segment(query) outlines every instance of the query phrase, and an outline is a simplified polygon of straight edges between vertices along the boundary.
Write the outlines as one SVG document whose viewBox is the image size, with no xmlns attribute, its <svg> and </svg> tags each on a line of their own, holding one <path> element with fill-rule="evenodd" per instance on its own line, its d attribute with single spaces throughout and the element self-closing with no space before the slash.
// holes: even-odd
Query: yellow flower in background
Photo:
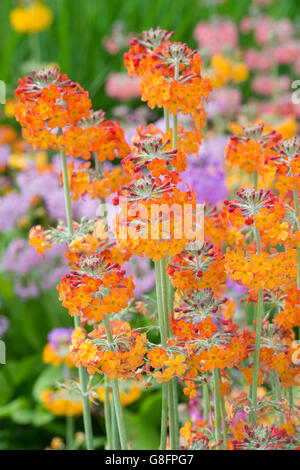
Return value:
<svg viewBox="0 0 300 470">
<path fill-rule="evenodd" d="M 11 118 L 15 117 L 14 116 L 15 106 L 16 100 L 11 98 L 9 98 L 6 100 L 5 107 L 5 113 L 6 117 Z"/>
<path fill-rule="evenodd" d="M 139 399 L 142 394 L 141 386 L 138 382 L 128 381 L 121 381 L 120 384 L 120 397 L 122 406 L 127 406 Z M 105 387 L 100 387 L 95 391 L 98 395 L 98 399 L 103 402 L 104 402 L 105 392 Z"/>
<path fill-rule="evenodd" d="M 213 55 L 211 60 L 212 76 L 211 78 L 213 87 L 221 87 L 231 81 L 235 83 L 240 83 L 247 80 L 249 76 L 248 68 L 246 64 L 240 60 L 232 59 L 226 55 L 218 54 Z"/>
<path fill-rule="evenodd" d="M 38 170 L 42 172 L 45 171 L 50 170 L 50 167 L 48 163 L 48 157 L 46 152 L 40 151 L 42 152 L 30 153 L 26 154 L 17 152 L 11 154 L 9 158 L 8 165 L 11 169 L 24 170 L 28 168 L 30 163 L 34 162 Z"/>
<path fill-rule="evenodd" d="M 47 410 L 57 416 L 77 416 L 82 414 L 82 401 L 80 395 L 76 395 L 69 393 L 62 389 L 58 390 L 54 390 L 50 388 L 43 390 L 40 396 L 41 401 Z"/>
<path fill-rule="evenodd" d="M 283 138 L 289 139 L 297 135 L 298 129 L 298 125 L 297 121 L 294 116 L 290 116 L 282 120 L 275 128 L 281 134 Z"/>
<path fill-rule="evenodd" d="M 62 351 L 57 351 L 50 345 L 52 344 L 47 343 L 44 348 L 43 350 L 43 354 L 42 356 L 45 363 L 53 365 L 55 367 L 59 366 L 62 363 L 64 363 L 70 367 L 74 367 L 75 365 L 74 361 L 70 358 L 70 355 L 68 350 Z"/>
<path fill-rule="evenodd" d="M 17 7 L 11 11 L 10 16 L 10 22 L 12 27 L 16 32 L 26 34 L 32 34 L 37 33 L 43 31 L 47 29 L 51 26 L 53 20 L 53 16 L 51 10 L 41 2 L 34 2 L 27 7 L 23 6 Z"/>
<path fill-rule="evenodd" d="M 239 83 L 247 80 L 249 76 L 249 74 L 248 69 L 246 64 L 242 62 L 240 62 L 238 63 L 233 65 L 232 73 L 232 77 L 233 81 Z"/>
<path fill-rule="evenodd" d="M 63 440 L 59 437 L 55 437 L 51 440 L 50 447 L 53 450 L 59 450 L 63 448 L 64 446 Z"/>
</svg>

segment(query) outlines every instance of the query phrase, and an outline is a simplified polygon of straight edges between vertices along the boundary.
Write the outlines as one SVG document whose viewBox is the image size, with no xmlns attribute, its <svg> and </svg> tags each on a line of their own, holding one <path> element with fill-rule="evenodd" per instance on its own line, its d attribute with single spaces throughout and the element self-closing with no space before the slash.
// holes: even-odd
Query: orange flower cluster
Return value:
<svg viewBox="0 0 300 470">
<path fill-rule="evenodd" d="M 68 167 L 69 180 L 71 196 L 72 200 L 76 201 L 88 194 L 89 194 L 92 199 L 96 198 L 100 199 L 104 199 L 117 192 L 121 186 L 126 184 L 129 182 L 129 178 L 120 167 L 114 167 L 111 171 L 107 170 L 99 173 L 91 168 L 90 162 L 84 163 L 86 164 L 80 163 L 75 169 L 74 160 Z"/>
<path fill-rule="evenodd" d="M 185 154 L 175 149 L 165 149 L 171 141 L 165 139 L 163 143 L 162 137 L 154 136 L 141 141 L 135 141 L 132 149 L 132 153 L 122 160 L 123 167 L 130 176 L 134 178 L 141 174 L 141 170 L 145 167 L 150 172 L 152 176 L 157 177 L 162 176 L 176 183 L 178 180 L 178 174 L 186 169 L 186 165 L 187 159 Z"/>
<path fill-rule="evenodd" d="M 196 203 L 195 194 L 190 191 L 182 192 L 169 182 L 162 182 L 159 178 L 147 177 L 139 177 L 126 187 L 115 202 L 120 204 L 120 210 L 116 222 L 116 239 L 120 248 L 129 248 L 131 252 L 141 256 L 145 255 L 153 261 L 157 261 L 164 257 L 173 256 L 183 251 L 186 245 L 197 237 L 197 227 L 191 223 L 189 228 L 183 231 L 184 225 L 184 209 L 187 204 L 193 211 Z"/>
<path fill-rule="evenodd" d="M 200 250 L 184 250 L 173 258 L 172 263 L 168 266 L 167 271 L 171 279 L 173 286 L 179 290 L 188 292 L 195 289 L 211 288 L 220 293 L 224 292 L 224 287 L 227 277 L 225 272 L 224 257 L 221 250 L 210 244 L 205 244 Z"/>
<path fill-rule="evenodd" d="M 39 72 L 33 71 L 31 75 L 19 80 L 19 85 L 16 91 L 17 103 L 15 109 L 15 115 L 23 130 L 23 135 L 30 145 L 36 148 L 60 150 L 71 156 L 82 157 L 89 160 L 93 151 L 99 161 L 112 160 L 118 155 L 121 159 L 127 154 L 129 149 L 124 137 L 124 133 L 119 124 L 105 119 L 105 113 L 101 110 L 96 112 L 91 109 L 91 102 L 87 92 L 78 84 L 73 82 L 65 75 L 61 74 L 57 67 L 43 69 Z"/>
<path fill-rule="evenodd" d="M 76 126 L 71 126 L 66 129 L 62 137 L 62 141 L 66 154 L 72 156 L 81 157 L 87 160 L 91 158 L 91 151 L 100 162 L 107 160 L 113 160 L 117 157 L 122 158 L 126 156 L 129 150 L 129 147 L 124 138 L 124 132 L 120 125 L 117 121 L 113 122 L 106 120 L 103 111 L 91 111 L 88 116 L 78 121 Z"/>
<path fill-rule="evenodd" d="M 244 134 L 232 136 L 227 147 L 225 156 L 227 164 L 231 167 L 236 166 L 250 174 L 256 171 L 263 176 L 274 177 L 275 171 L 273 160 L 275 154 L 274 145 L 279 142 L 281 135 L 273 130 L 264 133 L 264 126 L 262 123 L 244 129 Z"/>
<path fill-rule="evenodd" d="M 40 396 L 41 401 L 47 410 L 54 414 L 58 416 L 80 416 L 82 413 L 82 401 L 80 395 L 71 394 L 62 389 L 56 390 L 50 389 L 52 388 L 48 388 L 43 390 Z"/>
<path fill-rule="evenodd" d="M 159 383 L 167 381 L 179 376 L 181 381 L 185 381 L 184 393 L 191 398 L 196 397 L 196 385 L 200 376 L 217 368 L 221 370 L 225 380 L 220 383 L 223 393 L 227 393 L 228 383 L 226 379 L 226 369 L 230 369 L 235 366 L 241 368 L 242 361 L 247 360 L 253 343 L 253 339 L 247 330 L 238 331 L 238 326 L 230 321 L 224 320 L 221 314 L 221 307 L 228 299 L 216 299 L 210 289 L 202 289 L 189 292 L 187 297 L 183 298 L 175 309 L 176 317 L 171 317 L 171 324 L 174 337 L 168 340 L 166 348 L 159 346 L 153 347 L 147 355 L 148 362 L 145 367 L 146 372 L 151 374 Z"/>
<path fill-rule="evenodd" d="M 282 327 L 287 329 L 291 329 L 295 327 L 300 325 L 300 292 L 295 286 L 293 288 L 285 292 L 284 303 L 283 309 L 276 315 L 273 322 Z"/>
<path fill-rule="evenodd" d="M 44 256 L 45 252 L 47 249 L 51 249 L 52 245 L 48 241 L 47 237 L 43 231 L 41 226 L 36 226 L 32 227 L 29 233 L 29 242 L 36 250 L 39 255 Z"/>
<path fill-rule="evenodd" d="M 86 334 L 82 328 L 78 327 L 73 332 L 71 349 L 72 357 L 77 364 L 86 367 L 90 374 L 104 374 L 110 379 L 121 378 L 125 379 L 134 378 L 139 378 L 141 373 L 140 368 L 143 364 L 144 360 L 144 356 L 147 350 L 146 344 L 147 340 L 145 334 L 140 334 L 136 331 L 132 330 L 128 322 L 121 320 L 111 320 L 111 331 L 113 344 L 107 345 L 107 334 L 102 324 L 97 326 L 86 338 Z"/>
<path fill-rule="evenodd" d="M 70 357 L 69 351 L 68 349 L 63 351 L 55 349 L 50 343 L 47 343 L 44 348 L 43 351 L 43 355 L 42 353 L 43 360 L 46 364 L 50 364 L 56 367 L 63 363 L 67 365 L 69 367 L 74 367 L 75 365 L 73 361 Z"/>
<path fill-rule="evenodd" d="M 134 283 L 133 285 L 132 277 L 128 278 L 124 277 L 124 271 L 122 271 L 117 263 L 108 263 L 93 256 L 85 256 L 77 266 L 77 270 L 73 270 L 62 279 L 61 283 L 57 286 L 63 306 L 67 308 L 71 316 L 75 315 L 79 315 L 82 321 L 86 321 L 93 323 L 101 321 L 106 313 L 118 313 L 127 306 L 129 300 L 133 295 Z"/>
<path fill-rule="evenodd" d="M 234 280 L 245 286 L 251 290 L 257 291 L 261 289 L 277 290 L 279 286 L 283 289 L 291 288 L 294 284 L 297 273 L 297 268 L 295 264 L 295 260 L 297 255 L 296 250 L 290 250 L 286 252 L 278 252 L 274 249 L 270 254 L 265 251 L 251 255 L 241 250 L 232 250 L 228 246 L 225 257 L 225 269 L 228 275 Z"/>
<path fill-rule="evenodd" d="M 62 74 L 56 67 L 47 69 L 43 69 L 39 72 L 34 72 L 29 76 L 19 80 L 19 85 L 16 91 L 16 96 L 18 101 L 15 107 L 15 116 L 20 123 L 23 129 L 23 135 L 28 142 L 35 148 L 40 147 L 44 149 L 52 148 L 57 149 L 61 148 L 62 136 L 64 129 L 68 126 L 74 126 L 83 118 L 88 116 L 91 108 L 91 104 L 87 92 L 82 89 L 79 84 L 72 82 L 67 76 Z"/>
</svg>

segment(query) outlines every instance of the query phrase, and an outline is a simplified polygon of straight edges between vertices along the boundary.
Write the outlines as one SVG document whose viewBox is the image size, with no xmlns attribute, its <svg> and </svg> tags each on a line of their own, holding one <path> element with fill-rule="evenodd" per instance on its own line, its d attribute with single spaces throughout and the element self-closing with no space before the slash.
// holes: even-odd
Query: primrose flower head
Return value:
<svg viewBox="0 0 300 470">
<path fill-rule="evenodd" d="M 80 416 L 82 413 L 82 400 L 80 394 L 75 391 L 70 384 L 66 383 L 64 388 L 56 389 L 48 388 L 43 390 L 40 396 L 41 401 L 47 410 L 57 416 Z"/>
<path fill-rule="evenodd" d="M 34 148 L 40 147 L 45 150 L 49 148 L 58 149 L 64 149 L 64 131 L 70 126 L 74 126 L 83 118 L 88 116 L 90 112 L 91 104 L 87 93 L 81 88 L 79 84 L 73 82 L 65 75 L 60 72 L 57 67 L 51 67 L 38 72 L 34 71 L 30 75 L 19 80 L 18 87 L 16 91 L 17 103 L 15 109 L 15 116 L 23 128 L 23 135 L 30 145 L 34 146 Z"/>
<path fill-rule="evenodd" d="M 243 188 L 237 192 L 238 199 L 233 201 L 224 200 L 224 204 L 228 207 L 230 212 L 234 212 L 236 209 L 240 209 L 245 217 L 249 216 L 251 217 L 260 212 L 263 207 L 270 208 L 274 203 L 274 197 L 273 193 L 269 190 L 262 190 L 257 191 L 251 188 Z"/>
<path fill-rule="evenodd" d="M 135 38 L 132 39 L 130 44 L 133 45 L 138 44 L 146 48 L 148 52 L 155 49 L 163 43 L 167 41 L 174 35 L 174 31 L 169 32 L 165 30 L 161 29 L 161 27 L 157 27 L 156 29 L 151 28 L 147 31 L 144 31 Z"/>
<path fill-rule="evenodd" d="M 235 450 L 275 450 L 285 449 L 290 446 L 290 448 L 294 448 L 297 443 L 296 439 L 292 436 L 288 434 L 286 430 L 277 428 L 274 426 L 266 426 L 259 424 L 252 424 L 249 426 L 245 424 L 245 436 L 243 440 L 239 441 L 234 440 L 233 445 Z"/>
<path fill-rule="evenodd" d="M 180 313 L 184 315 L 188 315 L 193 317 L 197 321 L 203 320 L 208 317 L 216 314 L 223 303 L 227 302 L 227 298 L 221 299 L 214 298 L 214 294 L 211 288 L 205 288 L 207 289 L 197 290 L 191 291 L 188 296 L 184 297 L 179 304 L 174 310 L 176 314 Z"/>
</svg>

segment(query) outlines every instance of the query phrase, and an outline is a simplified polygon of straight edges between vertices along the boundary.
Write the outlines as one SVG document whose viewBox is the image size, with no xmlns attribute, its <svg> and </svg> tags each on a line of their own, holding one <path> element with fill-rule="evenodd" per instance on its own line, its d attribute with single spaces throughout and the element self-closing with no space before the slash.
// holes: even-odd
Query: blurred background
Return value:
<svg viewBox="0 0 300 470">
<path fill-rule="evenodd" d="M 71 321 L 59 302 L 56 285 L 67 269 L 62 247 L 54 247 L 43 260 L 27 242 L 28 232 L 33 224 L 48 226 L 64 218 L 63 193 L 59 181 L 60 169 L 56 154 L 34 151 L 23 141 L 19 127 L 14 118 L 14 92 L 19 79 L 32 70 L 55 64 L 74 81 L 79 82 L 89 93 L 95 109 L 103 108 L 109 118 L 121 120 L 129 144 L 137 125 L 155 122 L 159 127 L 161 116 L 158 112 L 149 110 L 139 99 L 139 83 L 127 76 L 123 62 L 123 54 L 128 50 L 131 38 L 143 30 L 158 26 L 175 32 L 174 39 L 199 50 L 203 57 L 205 73 L 212 77 L 215 89 L 206 107 L 208 122 L 199 156 L 190 161 L 183 179 L 195 189 L 199 201 L 217 204 L 240 184 L 245 177 L 238 173 L 228 172 L 224 163 L 224 150 L 229 136 L 243 125 L 261 120 L 288 138 L 298 133 L 300 105 L 291 100 L 293 81 L 300 79 L 300 12 L 298 0 L 125 0 L 51 0 L 38 2 L 31 0 L 0 0 L 0 26 L 2 34 L 0 49 L 0 78 L 6 85 L 6 104 L 0 107 L 0 335 L 6 346 L 6 364 L 0 366 L 0 449 L 27 449 L 60 448 L 64 445 L 66 408 L 76 416 L 75 429 L 81 430 L 80 409 L 66 392 L 64 397 L 50 397 L 49 392 L 66 372 L 65 349 L 69 341 Z M 160 390 L 143 390 L 133 382 L 123 386 L 123 402 L 126 406 L 126 418 L 134 448 L 152 449 L 158 446 L 160 418 Z M 135 276 L 136 296 L 145 303 L 126 313 L 138 326 L 150 324 L 152 306 L 151 299 L 154 282 L 153 270 L 147 260 L 138 259 L 126 267 Z M 103 390 L 97 390 L 100 405 L 94 411 L 94 424 L 98 447 L 103 448 L 104 425 L 101 398 Z M 86 199 L 73 204 L 74 218 L 95 215 L 96 202 Z M 243 293 L 235 286 L 230 286 L 233 298 L 237 301 Z M 238 312 L 241 324 L 252 314 L 250 310 Z M 190 413 L 189 404 L 182 404 L 182 415 Z M 80 448 L 83 437 L 78 433 L 75 445 Z"/>
</svg>

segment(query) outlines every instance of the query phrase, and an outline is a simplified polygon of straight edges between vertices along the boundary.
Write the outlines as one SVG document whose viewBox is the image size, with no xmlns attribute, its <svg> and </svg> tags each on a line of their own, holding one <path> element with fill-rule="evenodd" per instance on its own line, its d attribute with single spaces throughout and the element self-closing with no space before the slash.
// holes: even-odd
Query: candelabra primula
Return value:
<svg viewBox="0 0 300 470">
<path fill-rule="evenodd" d="M 299 166 L 299 141 L 285 142 L 275 130 L 266 130 L 262 124 L 252 126 L 230 139 L 226 154 L 228 168 L 236 166 L 253 176 L 253 188 L 242 188 L 233 201 L 226 200 L 220 207 L 205 206 L 204 215 L 205 235 L 197 219 L 196 196 L 192 187 L 182 191 L 177 187 L 190 155 L 200 148 L 205 117 L 203 102 L 211 92 L 211 80 L 203 75 L 201 56 L 182 43 L 171 42 L 172 33 L 158 29 L 147 32 L 132 40 L 130 51 L 125 54 L 125 64 L 130 74 L 140 77 L 141 98 L 151 107 L 164 108 L 165 131 L 149 126 L 139 127 L 130 148 L 118 123 L 106 120 L 103 111 L 94 112 L 87 93 L 55 69 L 32 74 L 19 82 L 16 113 L 26 139 L 35 146 L 57 149 L 81 160 L 78 166 L 73 160 L 68 164 L 63 152 L 62 156 L 67 222 L 44 232 L 40 226 L 31 229 L 30 240 L 41 255 L 55 242 L 66 244 L 70 270 L 58 287 L 61 301 L 75 320 L 70 359 L 78 365 L 88 448 L 93 448 L 88 406 L 91 394 L 85 383 L 85 369 L 90 376 L 104 379 L 104 409 L 108 448 L 129 448 L 118 382 L 131 379 L 145 382 L 148 387 L 156 380 L 162 387 L 161 449 L 166 449 L 168 431 L 170 449 L 179 449 L 178 385 L 182 385 L 185 399 L 197 399 L 202 393 L 203 419 L 193 425 L 188 421 L 180 431 L 186 446 L 196 449 L 295 448 L 297 439 L 293 437 L 298 416 L 298 406 L 295 402 L 294 389 L 299 383 L 299 350 L 294 329 L 299 326 L 299 299 L 300 267 L 298 182 Z M 154 344 L 146 332 L 132 327 L 122 316 L 132 304 L 134 284 L 131 277 L 126 277 L 121 265 L 134 254 L 148 258 L 155 263 L 157 306 L 153 320 L 161 338 Z M 93 198 L 104 198 L 117 190 L 113 202 L 117 210 L 114 231 L 116 240 L 111 240 L 104 218 L 76 222 L 72 220 L 70 195 L 76 200 L 88 194 Z M 243 328 L 235 322 L 235 300 L 224 298 L 229 278 L 243 287 L 247 301 L 253 304 L 256 315 L 250 328 Z M 101 162 L 122 157 L 122 168 L 104 174 Z M 191 115 L 192 127 L 189 131 L 178 125 L 178 112 Z M 248 388 L 240 397 L 232 385 L 236 377 Z M 246 71 L 242 67 L 235 71 L 237 81 Z M 268 391 L 262 393 L 258 385 L 264 385 Z M 241 409 L 247 416 L 240 420 Z M 118 424 L 112 431 L 112 419 Z M 189 225 L 185 219 L 187 205 Z"/>
</svg>

